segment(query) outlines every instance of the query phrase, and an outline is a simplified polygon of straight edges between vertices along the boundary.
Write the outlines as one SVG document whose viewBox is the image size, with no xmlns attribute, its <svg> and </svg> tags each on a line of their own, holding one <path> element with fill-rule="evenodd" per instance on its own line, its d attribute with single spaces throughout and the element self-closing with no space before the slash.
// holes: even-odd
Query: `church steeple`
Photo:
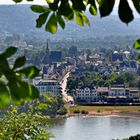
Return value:
<svg viewBox="0 0 140 140">
<path fill-rule="evenodd" d="M 46 53 L 47 54 L 49 54 L 49 44 L 47 40 L 47 42 Z"/>
<path fill-rule="evenodd" d="M 49 56 L 50 58 L 50 55 L 49 44 L 47 40 L 47 44 L 46 48 L 43 59 L 42 60 L 43 65 L 44 64 L 48 64 L 50 61 Z"/>
</svg>

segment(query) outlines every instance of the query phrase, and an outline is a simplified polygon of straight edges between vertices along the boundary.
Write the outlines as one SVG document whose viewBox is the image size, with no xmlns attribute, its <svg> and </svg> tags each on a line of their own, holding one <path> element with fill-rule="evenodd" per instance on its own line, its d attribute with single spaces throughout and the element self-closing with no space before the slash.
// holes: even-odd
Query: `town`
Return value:
<svg viewBox="0 0 140 140">
<path fill-rule="evenodd" d="M 23 53 L 27 58 L 29 64 L 33 64 L 37 66 L 41 70 L 40 75 L 34 79 L 28 81 L 35 85 L 41 93 L 51 92 L 55 95 L 63 94 L 64 100 L 73 104 L 79 103 L 82 104 L 97 104 L 95 105 L 102 104 L 106 105 L 119 104 L 130 105 L 135 104 L 139 105 L 140 101 L 140 96 L 139 92 L 140 84 L 139 76 L 140 72 L 140 64 L 138 58 L 138 54 L 131 46 L 127 46 L 123 48 L 119 47 L 113 48 L 112 49 L 108 48 L 98 48 L 100 49 L 94 48 L 90 49 L 78 48 L 74 45 L 68 48 L 64 47 L 60 47 L 53 49 L 49 45 L 48 40 L 47 43 L 43 50 L 34 56 L 34 59 L 30 58 L 27 52 L 34 46 L 25 44 L 23 48 Z M 38 64 L 37 61 L 41 61 L 41 64 Z"/>
<path fill-rule="evenodd" d="M 109 42 L 108 47 L 103 46 L 98 48 L 95 43 L 94 47 L 84 47 L 87 45 L 83 42 L 83 46 L 77 46 L 73 43 L 68 47 L 55 44 L 50 40 L 46 40 L 45 43 L 38 44 L 41 48 L 33 49 L 36 44 L 33 44 L 16 35 L 8 36 L 4 37 L 7 42 L 11 40 L 13 45 L 19 48 L 18 55 L 25 56 L 27 61 L 27 65 L 34 65 L 40 69 L 40 75 L 34 79 L 24 79 L 36 86 L 41 93 L 45 93 L 50 92 L 56 95 L 62 94 L 66 102 L 70 102 L 72 104 L 101 104 L 108 105 L 117 104 L 128 105 L 135 104 L 139 105 L 140 101 L 140 92 L 139 94 L 140 82 L 139 76 L 140 74 L 140 67 L 139 56 L 138 51 L 134 50 L 132 46 L 126 44 L 122 47 L 121 45 L 114 45 L 113 42 L 111 47 Z M 10 60 L 10 64 L 13 65 L 14 58 Z"/>
</svg>

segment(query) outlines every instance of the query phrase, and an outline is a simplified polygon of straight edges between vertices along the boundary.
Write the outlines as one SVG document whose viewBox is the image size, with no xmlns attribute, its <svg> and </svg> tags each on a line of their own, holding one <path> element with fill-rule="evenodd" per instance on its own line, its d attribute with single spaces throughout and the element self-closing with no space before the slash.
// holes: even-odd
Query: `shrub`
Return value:
<svg viewBox="0 0 140 140">
<path fill-rule="evenodd" d="M 88 111 L 84 110 L 83 111 L 82 109 L 81 114 L 88 114 Z"/>
<path fill-rule="evenodd" d="M 28 140 L 26 139 L 35 140 L 50 140 L 53 136 L 52 134 L 48 132 L 44 126 L 48 126 L 47 124 L 49 117 L 47 116 L 43 116 L 39 113 L 33 113 L 32 109 L 25 113 L 18 113 L 18 109 L 15 107 L 12 106 L 7 110 L 5 116 L 4 113 L 2 118 L 0 118 L 0 140 Z"/>
<path fill-rule="evenodd" d="M 140 134 L 139 134 L 135 136 L 131 136 L 128 138 L 122 140 L 140 140 Z"/>
<path fill-rule="evenodd" d="M 76 110 L 74 110 L 73 113 L 80 113 L 80 110 L 78 109 Z"/>
<path fill-rule="evenodd" d="M 60 115 L 64 115 L 68 113 L 67 109 L 65 107 L 61 107 L 63 108 L 60 108 L 60 110 L 58 110 L 57 114 Z"/>
</svg>

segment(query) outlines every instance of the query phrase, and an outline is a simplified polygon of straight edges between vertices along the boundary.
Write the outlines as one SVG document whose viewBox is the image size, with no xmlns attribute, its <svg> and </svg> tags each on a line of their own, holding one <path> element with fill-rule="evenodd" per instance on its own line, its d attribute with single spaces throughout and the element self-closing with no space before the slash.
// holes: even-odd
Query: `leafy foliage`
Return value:
<svg viewBox="0 0 140 140">
<path fill-rule="evenodd" d="M 53 97 L 52 93 L 46 93 L 46 95 L 42 94 L 40 97 L 40 99 L 39 103 L 35 105 L 34 103 L 34 106 L 36 106 L 36 110 L 40 112 L 42 112 L 43 115 L 48 115 L 52 117 L 56 116 L 59 111 L 60 113 L 62 109 L 63 110 L 64 103 L 62 95 L 54 96 Z"/>
<path fill-rule="evenodd" d="M 135 136 L 131 136 L 128 138 L 122 140 L 139 140 L 140 139 L 140 135 L 138 134 Z"/>
<path fill-rule="evenodd" d="M 67 87 L 69 89 L 69 93 L 72 94 L 74 94 L 77 88 L 85 88 L 87 87 L 93 89 L 91 88 L 98 87 L 105 87 L 110 85 L 111 84 L 122 84 L 127 83 L 132 87 L 140 86 L 139 85 L 139 80 L 137 78 L 136 74 L 129 72 L 127 72 L 119 74 L 115 73 L 111 73 L 109 76 L 105 76 L 105 75 L 101 73 L 97 73 L 88 71 L 84 72 L 82 72 L 80 76 L 78 74 L 78 76 L 73 74 L 68 80 Z"/>
<path fill-rule="evenodd" d="M 12 105 L 10 106 L 6 109 L 2 111 L 1 110 L 0 127 L 0 139 L 3 140 L 7 139 L 14 140 L 30 140 L 28 139 L 37 140 L 48 140 L 54 136 L 46 130 L 49 128 L 52 122 L 50 118 L 50 116 L 53 117 L 58 114 L 60 115 L 64 115 L 67 113 L 67 109 L 63 106 L 64 104 L 62 96 L 52 96 L 52 93 L 45 93 L 47 94 L 42 94 L 39 99 L 33 100 L 29 102 L 28 100 L 24 105 L 25 106 L 14 106 Z"/>
<path fill-rule="evenodd" d="M 132 11 L 129 5 L 127 0 L 121 0 L 119 4 L 119 16 L 122 22 L 124 22 L 128 24 L 129 22 L 133 20 L 134 16 L 133 18 L 133 14 Z"/>
<path fill-rule="evenodd" d="M 140 49 L 140 39 L 136 40 L 133 46 L 134 49 Z"/>
<path fill-rule="evenodd" d="M 140 39 L 137 39 L 134 43 L 133 48 L 137 50 L 139 50 L 140 48 Z M 140 55 L 139 53 L 137 60 L 138 61 L 140 62 Z"/>
<path fill-rule="evenodd" d="M 26 61 L 26 58 L 23 56 L 16 59 L 14 64 L 13 67 L 11 67 L 8 61 L 8 57 L 9 58 L 16 53 L 17 49 L 18 48 L 13 47 L 9 47 L 6 51 L 1 54 L 0 55 L 0 102 L 1 100 L 0 108 L 4 108 L 6 107 L 12 102 L 16 104 L 22 104 L 26 100 L 34 99 L 39 97 L 39 92 L 37 88 L 30 84 L 24 81 L 23 78 L 32 78 L 36 77 L 39 73 L 39 70 L 34 66 L 23 67 Z"/>
<path fill-rule="evenodd" d="M 43 116 L 38 112 L 33 113 L 33 109 L 31 106 L 30 109 L 25 113 L 21 112 L 21 113 L 18 112 L 18 108 L 16 107 L 10 106 L 10 107 L 5 113 L 1 119 L 0 117 L 0 139 L 3 140 L 7 139 L 10 140 L 30 140 L 28 139 L 37 140 L 48 140 L 53 137 L 53 135 L 47 131 L 45 127 L 48 127 L 47 122 L 49 122 L 49 117 L 47 116 Z"/>
<path fill-rule="evenodd" d="M 115 0 L 97 0 L 97 1 L 99 5 L 99 9 L 101 17 L 103 17 L 107 16 L 112 12 L 115 2 Z"/>
</svg>

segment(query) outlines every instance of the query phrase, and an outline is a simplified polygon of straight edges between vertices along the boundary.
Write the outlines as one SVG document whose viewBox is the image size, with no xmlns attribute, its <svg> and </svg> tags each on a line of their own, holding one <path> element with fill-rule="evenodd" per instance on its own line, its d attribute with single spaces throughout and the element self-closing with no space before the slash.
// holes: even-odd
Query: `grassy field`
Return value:
<svg viewBox="0 0 140 140">
<path fill-rule="evenodd" d="M 89 112 L 93 111 L 97 111 L 98 113 L 98 111 L 102 112 L 109 111 L 114 112 L 112 111 L 121 112 L 138 112 L 139 111 L 140 113 L 140 106 L 84 106 L 76 105 L 78 106 L 71 107 L 69 108 L 69 112 L 72 113 L 73 113 L 74 110 L 85 110 Z"/>
</svg>

